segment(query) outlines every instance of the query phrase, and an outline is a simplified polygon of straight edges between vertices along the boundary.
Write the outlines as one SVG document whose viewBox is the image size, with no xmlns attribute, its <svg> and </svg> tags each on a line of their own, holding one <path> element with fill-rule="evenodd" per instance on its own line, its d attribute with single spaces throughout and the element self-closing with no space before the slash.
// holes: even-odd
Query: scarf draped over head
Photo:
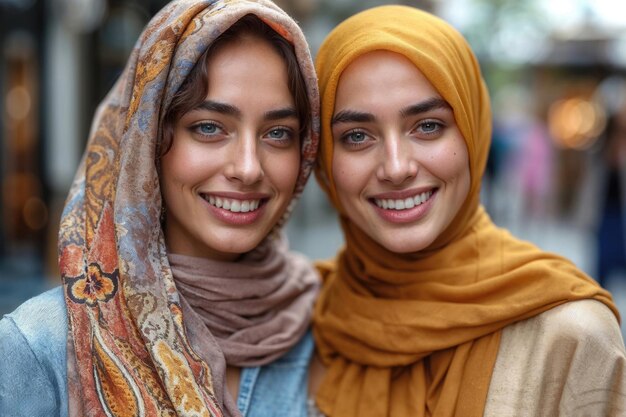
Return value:
<svg viewBox="0 0 626 417">
<path fill-rule="evenodd" d="M 69 319 L 68 356 L 68 389 L 70 416 L 208 416 L 237 415 L 236 405 L 225 392 L 224 382 L 225 362 L 221 350 L 205 357 L 206 345 L 200 346 L 186 333 L 210 335 L 210 328 L 206 327 L 203 334 L 197 327 L 189 329 L 169 264 L 160 223 L 161 197 L 155 160 L 160 138 L 160 122 L 173 97 L 201 55 L 217 37 L 245 15 L 256 15 L 292 44 L 305 82 L 312 112 L 310 130 L 301 141 L 301 164 L 293 202 L 273 231 L 278 231 L 303 188 L 314 162 L 318 139 L 318 98 L 316 78 L 308 47 L 301 31 L 293 20 L 269 0 L 178 0 L 170 3 L 153 18 L 140 37 L 119 80 L 98 108 L 84 155 L 69 194 L 62 217 L 59 238 L 60 265 Z M 316 286 L 311 284 L 311 270 L 277 246 L 276 232 L 263 243 L 271 248 L 265 251 L 277 266 L 277 273 L 285 274 L 285 266 L 291 267 L 300 292 L 283 283 L 283 287 L 290 289 L 284 308 L 297 304 L 303 320 L 307 320 Z M 257 356 L 256 362 L 263 363 L 276 357 L 303 331 L 291 324 L 290 337 L 284 337 L 284 344 Z"/>
<path fill-rule="evenodd" d="M 329 368 L 316 398 L 320 410 L 329 417 L 482 416 L 492 371 L 498 351 L 501 329 L 510 324 L 533 316 L 568 301 L 593 298 L 603 302 L 618 314 L 609 294 L 567 260 L 542 251 L 495 226 L 479 203 L 480 184 L 488 155 L 491 132 L 491 114 L 488 94 L 476 58 L 462 36 L 448 24 L 431 14 L 406 6 L 381 6 L 355 15 L 336 27 L 321 46 L 316 62 L 322 100 L 322 130 L 317 178 L 338 210 L 347 245 L 334 261 L 319 264 L 325 283 L 314 312 L 314 333 L 321 360 Z M 461 209 L 446 230 L 427 248 L 419 253 L 401 254 L 390 252 L 374 241 L 348 219 L 348 208 L 339 204 L 332 171 L 333 145 L 331 125 L 338 82 L 342 73 L 357 57 L 374 50 L 386 50 L 402 54 L 417 67 L 450 105 L 468 150 L 471 179 L 470 191 Z"/>
</svg>

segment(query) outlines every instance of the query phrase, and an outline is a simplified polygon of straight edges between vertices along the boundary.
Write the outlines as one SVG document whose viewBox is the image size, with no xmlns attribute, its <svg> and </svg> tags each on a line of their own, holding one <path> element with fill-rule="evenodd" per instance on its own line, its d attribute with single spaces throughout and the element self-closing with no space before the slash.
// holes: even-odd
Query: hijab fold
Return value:
<svg viewBox="0 0 626 417">
<path fill-rule="evenodd" d="M 444 21 L 428 13 L 406 6 L 382 6 L 359 13 L 337 26 L 321 46 L 316 62 L 322 98 L 322 136 L 317 176 L 338 212 L 347 244 L 334 261 L 321 263 L 318 268 L 324 277 L 324 285 L 314 313 L 314 334 L 320 356 L 328 371 L 316 398 L 319 409 L 329 417 L 358 416 L 362 417 L 403 416 L 469 417 L 482 416 L 500 340 L 501 330 L 509 324 L 535 316 L 562 303 L 591 298 L 604 303 L 619 317 L 609 293 L 564 258 L 540 250 L 532 244 L 514 238 L 506 231 L 495 226 L 479 202 L 480 185 L 488 154 L 491 132 L 491 114 L 488 94 L 476 59 L 463 37 Z M 431 246 L 417 253 L 401 254 L 391 252 L 374 241 L 350 221 L 346 208 L 339 204 L 332 171 L 333 141 L 330 123 L 333 115 L 336 90 L 341 74 L 357 57 L 374 50 L 388 50 L 405 56 L 420 70 L 453 109 L 456 121 L 467 145 L 471 180 L 470 191 L 459 213 Z"/>
<path fill-rule="evenodd" d="M 188 302 L 183 302 L 170 268 L 160 222 L 161 198 L 156 161 L 161 120 L 173 97 L 201 55 L 217 37 L 245 15 L 256 15 L 292 44 L 305 82 L 312 111 L 311 129 L 301 141 L 301 165 L 293 201 L 270 237 L 266 238 L 266 257 L 279 265 L 276 270 L 286 291 L 284 303 L 266 304 L 268 317 L 274 315 L 280 320 L 260 332 L 280 330 L 285 333 L 280 348 L 257 356 L 253 362 L 264 363 L 284 351 L 302 331 L 316 286 L 310 285 L 310 271 L 286 251 L 272 248 L 280 246 L 276 236 L 303 188 L 314 161 L 318 137 L 318 99 L 316 78 L 306 41 L 296 23 L 269 0 L 175 0 L 163 8 L 146 27 L 132 52 L 124 71 L 97 111 L 83 158 L 70 191 L 62 217 L 59 236 L 59 263 L 64 286 L 69 322 L 68 349 L 68 384 L 70 416 L 239 416 L 235 403 L 227 394 L 224 377 L 225 363 L 221 347 L 210 334 L 213 330 L 193 320 L 192 307 L 203 294 L 190 289 Z M 302 316 L 282 322 L 276 309 L 284 308 Z M 186 335 L 206 335 L 201 341 Z M 288 274 L 287 265 L 294 266 L 294 275 Z M 288 283 L 287 275 L 298 283 Z M 258 338 L 272 339 L 266 333 Z"/>
</svg>

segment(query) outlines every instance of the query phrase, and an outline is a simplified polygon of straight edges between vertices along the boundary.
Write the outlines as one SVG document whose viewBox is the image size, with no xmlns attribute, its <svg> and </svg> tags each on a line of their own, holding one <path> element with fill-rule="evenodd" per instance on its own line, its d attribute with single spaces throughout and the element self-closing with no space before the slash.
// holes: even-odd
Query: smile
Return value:
<svg viewBox="0 0 626 417">
<path fill-rule="evenodd" d="M 382 199 L 374 198 L 373 200 L 376 205 L 380 208 L 390 210 L 395 210 L 399 211 L 413 208 L 422 204 L 429 200 L 433 194 L 432 190 L 417 195 L 403 199 Z"/>
<path fill-rule="evenodd" d="M 210 196 L 206 195 L 202 195 L 203 199 L 207 201 L 211 205 L 215 207 L 235 213 L 246 213 L 256 211 L 259 207 L 261 203 L 261 199 L 240 200 L 236 199 L 232 199 L 221 197 Z"/>
</svg>

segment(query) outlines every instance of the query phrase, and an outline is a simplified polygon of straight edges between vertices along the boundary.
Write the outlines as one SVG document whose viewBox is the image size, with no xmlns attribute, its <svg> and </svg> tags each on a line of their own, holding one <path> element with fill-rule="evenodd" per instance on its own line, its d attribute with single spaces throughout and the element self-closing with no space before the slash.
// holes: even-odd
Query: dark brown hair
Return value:
<svg viewBox="0 0 626 417">
<path fill-rule="evenodd" d="M 174 96 L 170 105 L 164 117 L 162 127 L 162 137 L 158 157 L 162 157 L 171 148 L 174 134 L 174 125 L 183 115 L 200 105 L 205 99 L 208 92 L 208 59 L 217 49 L 245 35 L 256 36 L 269 42 L 283 59 L 286 65 L 288 81 L 288 88 L 294 100 L 300 126 L 300 140 L 305 135 L 309 128 L 310 120 L 310 108 L 305 81 L 300 70 L 293 46 L 270 27 L 254 15 L 248 14 L 239 20 L 215 40 L 200 57 L 188 76 Z"/>
</svg>

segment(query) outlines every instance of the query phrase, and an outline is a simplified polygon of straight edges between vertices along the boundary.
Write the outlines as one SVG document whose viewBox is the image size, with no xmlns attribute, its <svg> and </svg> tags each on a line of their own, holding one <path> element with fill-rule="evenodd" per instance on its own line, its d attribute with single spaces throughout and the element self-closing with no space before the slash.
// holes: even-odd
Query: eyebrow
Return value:
<svg viewBox="0 0 626 417">
<path fill-rule="evenodd" d="M 242 114 L 241 110 L 234 106 L 225 103 L 209 100 L 207 100 L 198 105 L 196 109 L 202 109 L 236 117 L 237 118 L 241 118 Z M 264 119 L 273 121 L 290 118 L 297 118 L 297 113 L 295 109 L 290 107 L 275 110 L 271 110 L 264 113 Z"/>
<path fill-rule="evenodd" d="M 298 117 L 297 113 L 295 109 L 290 107 L 288 108 L 278 109 L 265 112 L 264 117 L 265 120 L 275 121 L 278 120 L 292 118 L 296 118 Z"/>
<path fill-rule="evenodd" d="M 241 117 L 241 111 L 236 107 L 228 104 L 210 100 L 207 100 L 198 105 L 196 109 L 201 109 L 205 110 L 233 116 L 237 117 Z"/>
<path fill-rule="evenodd" d="M 401 116 L 404 117 L 412 116 L 441 108 L 451 109 L 451 107 L 444 99 L 437 97 L 432 97 L 422 102 L 411 105 L 404 108 L 400 111 Z M 331 125 L 342 123 L 349 123 L 353 122 L 368 123 L 375 121 L 375 116 L 370 113 L 362 112 L 351 110 L 342 110 L 332 117 Z"/>
<path fill-rule="evenodd" d="M 334 115 L 331 121 L 331 125 L 342 123 L 358 122 L 363 123 L 373 122 L 375 119 L 374 115 L 370 113 L 354 111 L 355 110 L 343 110 Z"/>
<path fill-rule="evenodd" d="M 433 97 L 419 103 L 408 106 L 401 110 L 400 113 L 402 117 L 414 116 L 423 113 L 442 108 L 448 109 L 452 109 L 450 105 L 446 101 L 441 98 L 437 97 Z"/>
</svg>

